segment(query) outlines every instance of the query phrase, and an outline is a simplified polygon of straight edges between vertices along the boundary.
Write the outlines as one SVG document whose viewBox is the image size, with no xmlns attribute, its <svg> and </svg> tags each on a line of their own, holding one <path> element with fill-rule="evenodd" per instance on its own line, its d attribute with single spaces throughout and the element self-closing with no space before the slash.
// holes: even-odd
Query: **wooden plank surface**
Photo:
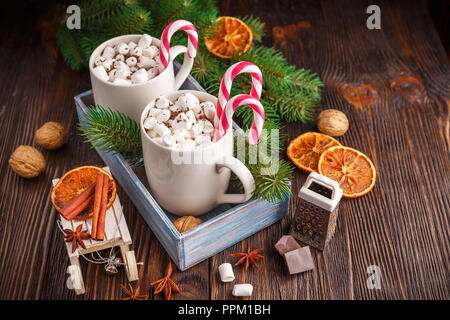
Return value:
<svg viewBox="0 0 450 320">
<path fill-rule="evenodd" d="M 286 1 L 220 1 L 221 13 L 229 15 L 255 14 L 266 22 L 268 35 L 266 42 L 282 50 L 292 64 L 318 72 L 325 83 L 321 104 L 324 108 L 336 108 L 345 112 L 350 119 L 350 130 L 339 140 L 344 144 L 358 149 L 369 155 L 377 166 L 379 177 L 374 190 L 362 198 L 342 200 L 335 236 L 324 253 L 312 249 L 316 270 L 291 277 L 272 245 L 288 230 L 289 222 L 287 218 L 249 238 L 252 248 L 264 247 L 264 258 L 259 270 L 250 270 L 245 273 L 235 267 L 236 283 L 249 282 L 255 286 L 252 299 L 449 299 L 449 198 L 450 182 L 449 63 L 426 9 L 426 3 L 419 1 Z M 120 285 L 127 282 L 123 268 L 115 277 L 107 277 L 102 266 L 80 261 L 87 294 L 78 296 L 66 287 L 68 261 L 62 235 L 56 225 L 57 215 L 50 202 L 50 182 L 71 168 L 85 164 L 103 165 L 96 152 L 82 142 L 76 131 L 76 115 L 73 96 L 90 88 L 88 72 L 73 72 L 65 66 L 54 45 L 54 18 L 65 9 L 60 5 L 37 6 L 31 11 L 30 3 L 18 4 L 13 10 L 2 10 L 0 29 L 6 37 L 1 45 L 0 90 L 0 227 L 0 299 L 116 299 L 121 297 Z M 149 283 L 161 277 L 169 260 L 168 256 L 120 187 L 118 191 L 124 210 L 137 260 L 144 263 L 138 267 L 140 291 L 158 300 L 149 290 Z M 59 121 L 69 129 L 67 144 L 60 150 L 43 152 L 48 164 L 43 174 L 32 180 L 24 180 L 12 172 L 7 163 L 10 154 L 20 144 L 33 145 L 34 131 L 47 120 Z M 235 261 L 228 254 L 246 249 L 247 241 L 243 241 L 185 272 L 174 271 L 174 278 L 189 299 L 231 299 L 232 284 L 221 284 L 217 268 L 221 263 Z M 366 9 L 371 3 L 381 6 L 382 30 L 368 30 L 365 25 L 367 17 Z M 381 272 L 381 290 L 368 290 L 366 283 L 369 265 L 379 265 Z M 315 127 L 314 123 L 287 125 L 288 140 Z M 296 169 L 291 192 L 296 195 L 307 175 Z M 291 217 L 298 201 L 293 195 L 291 202 Z"/>
</svg>

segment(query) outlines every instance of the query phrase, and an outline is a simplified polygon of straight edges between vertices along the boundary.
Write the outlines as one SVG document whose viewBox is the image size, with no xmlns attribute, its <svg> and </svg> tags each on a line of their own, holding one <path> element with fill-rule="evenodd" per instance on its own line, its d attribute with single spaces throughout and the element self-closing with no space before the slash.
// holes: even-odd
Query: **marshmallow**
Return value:
<svg viewBox="0 0 450 320">
<path fill-rule="evenodd" d="M 181 145 L 181 148 L 184 150 L 191 150 L 195 148 L 195 144 L 194 140 L 190 139 L 186 139 Z"/>
<path fill-rule="evenodd" d="M 156 108 L 157 107 L 161 109 L 168 109 L 172 104 L 173 103 L 169 100 L 163 97 L 162 98 L 158 98 L 155 100 L 156 104 Z"/>
<path fill-rule="evenodd" d="M 219 266 L 220 279 L 221 277 L 222 282 L 230 282 L 234 281 L 235 277 L 233 272 L 232 265 L 229 263 L 224 263 Z"/>
<path fill-rule="evenodd" d="M 132 72 L 132 73 L 137 71 L 139 68 L 137 66 L 134 66 L 130 67 L 130 72 Z"/>
<path fill-rule="evenodd" d="M 157 116 L 156 118 L 158 123 L 166 122 L 170 117 L 170 111 L 167 109 L 163 110 L 161 110 L 161 111 Z"/>
<path fill-rule="evenodd" d="M 130 53 L 137 45 L 137 43 L 136 43 L 132 41 L 131 40 L 128 44 L 128 45 L 130 49 Z"/>
<path fill-rule="evenodd" d="M 147 34 L 143 34 L 140 38 L 138 42 L 139 47 L 144 48 L 142 49 L 147 48 L 151 45 L 152 41 L 152 37 L 151 36 Z"/>
<path fill-rule="evenodd" d="M 188 92 L 183 94 L 178 98 L 177 103 L 178 103 L 182 106 L 184 110 L 191 109 L 195 107 L 195 105 L 199 105 L 200 104 L 199 100 L 196 96 L 191 93 Z"/>
<path fill-rule="evenodd" d="M 102 63 L 102 64 L 106 70 L 107 71 L 109 72 L 110 71 L 113 69 L 113 64 L 114 66 L 115 59 L 108 59 L 106 60 Z"/>
<path fill-rule="evenodd" d="M 159 54 L 159 50 L 156 46 L 152 45 L 151 46 L 142 50 L 142 55 L 153 59 L 155 57 Z"/>
<path fill-rule="evenodd" d="M 142 48 L 140 46 L 136 46 L 135 49 L 134 47 L 131 53 L 133 56 L 140 57 L 142 54 Z"/>
<path fill-rule="evenodd" d="M 174 146 L 176 143 L 176 139 L 171 135 L 166 135 L 162 138 L 163 140 L 164 145 L 169 146 Z"/>
<path fill-rule="evenodd" d="M 128 67 L 123 61 L 118 60 L 113 62 L 115 63 L 113 64 L 115 69 L 125 68 Z"/>
<path fill-rule="evenodd" d="M 189 134 L 187 130 L 181 129 L 177 129 L 176 131 L 175 129 L 173 135 L 177 142 L 181 144 L 189 137 Z"/>
<path fill-rule="evenodd" d="M 148 129 L 153 129 L 157 123 L 157 119 L 153 117 L 149 117 L 145 119 L 143 124 L 144 128 L 145 129 L 150 130 Z"/>
<path fill-rule="evenodd" d="M 114 58 L 116 52 L 115 52 L 114 48 L 113 48 L 110 46 L 106 46 L 103 51 L 103 52 L 102 56 L 106 58 L 106 59 L 110 59 Z"/>
<path fill-rule="evenodd" d="M 197 121 L 194 113 L 192 110 L 190 110 L 185 113 L 187 117 L 189 120 L 190 121 L 194 123 Z"/>
<path fill-rule="evenodd" d="M 203 108 L 205 116 L 211 121 L 215 121 L 214 120 L 216 113 L 216 108 L 214 104 L 210 101 L 206 101 L 202 103 L 199 105 Z"/>
<path fill-rule="evenodd" d="M 192 123 L 187 117 L 185 113 L 179 113 L 175 118 L 173 122 L 172 121 L 172 126 L 175 130 L 178 129 L 183 129 L 187 130 L 191 129 L 192 125 Z"/>
<path fill-rule="evenodd" d="M 117 79 L 116 77 L 113 83 L 123 85 L 130 85 L 132 84 L 131 80 L 120 78 L 118 77 Z"/>
<path fill-rule="evenodd" d="M 120 68 L 116 70 L 115 74 L 116 78 L 126 79 L 129 80 L 128 77 L 130 76 L 131 72 L 129 67 L 127 65 L 127 68 Z M 131 80 L 130 81 L 131 83 Z"/>
<path fill-rule="evenodd" d="M 109 77 L 105 69 L 101 64 L 93 69 L 93 73 L 98 76 L 101 80 L 108 81 L 109 79 Z"/>
<path fill-rule="evenodd" d="M 122 42 L 117 45 L 117 52 L 118 50 L 119 54 L 126 55 L 129 53 L 130 49 L 130 48 L 127 44 Z"/>
<path fill-rule="evenodd" d="M 157 133 L 153 130 L 147 130 L 147 134 L 148 134 L 150 138 L 155 138 L 157 137 Z"/>
<path fill-rule="evenodd" d="M 203 133 L 206 134 L 210 134 L 214 131 L 214 127 L 212 123 L 209 121 L 205 119 L 202 119 L 197 122 L 203 126 Z"/>
<path fill-rule="evenodd" d="M 116 77 L 115 72 L 116 74 L 116 69 L 112 69 L 109 73 L 109 81 L 114 82 L 114 81 Z"/>
<path fill-rule="evenodd" d="M 131 56 L 127 58 L 125 62 L 126 62 L 126 64 L 130 67 L 135 66 L 137 63 L 137 58 L 133 56 Z"/>
<path fill-rule="evenodd" d="M 138 66 L 142 68 L 151 68 L 155 66 L 156 66 L 156 62 L 151 58 L 144 56 L 140 56 L 139 63 L 138 61 Z"/>
<path fill-rule="evenodd" d="M 99 57 L 96 57 L 94 61 L 94 65 L 97 66 L 103 64 L 104 61 L 106 61 L 106 58 L 102 56 L 97 56 Z"/>
<path fill-rule="evenodd" d="M 240 297 L 247 297 L 252 295 L 253 287 L 251 284 L 236 284 L 238 285 L 234 285 L 232 293 L 233 296 Z"/>
<path fill-rule="evenodd" d="M 203 130 L 203 126 L 201 124 L 197 123 L 193 124 L 191 129 L 194 135 L 194 136 L 198 136 L 201 135 L 201 134 Z"/>
<path fill-rule="evenodd" d="M 145 69 L 140 69 L 131 75 L 131 79 L 133 83 L 142 83 L 147 81 L 148 79 L 147 73 Z"/>
<path fill-rule="evenodd" d="M 123 54 L 118 54 L 117 56 L 116 54 L 115 60 L 124 62 L 125 60 L 125 58 Z"/>
<path fill-rule="evenodd" d="M 201 147 L 208 147 L 208 146 L 213 144 L 213 143 L 209 137 L 207 138 L 209 139 L 206 139 L 202 142 Z"/>
<path fill-rule="evenodd" d="M 155 78 L 159 73 L 159 69 L 157 67 L 153 67 L 155 68 L 152 68 L 147 71 L 148 73 L 148 78 L 149 80 Z"/>
<path fill-rule="evenodd" d="M 182 109 L 180 105 L 176 104 L 175 104 L 171 106 L 170 105 L 169 110 L 172 112 L 177 113 L 182 111 Z"/>
<path fill-rule="evenodd" d="M 160 109 L 156 108 L 151 108 L 149 111 L 148 115 L 156 118 L 159 114 L 161 111 Z"/>
<path fill-rule="evenodd" d="M 211 141 L 211 138 L 209 136 L 200 134 L 195 137 L 195 141 L 197 145 L 201 145 L 209 141 Z"/>
<path fill-rule="evenodd" d="M 167 135 L 171 134 L 171 130 L 168 127 L 162 123 L 158 123 L 154 128 L 154 130 L 159 136 L 164 137 L 166 135 Z"/>
</svg>

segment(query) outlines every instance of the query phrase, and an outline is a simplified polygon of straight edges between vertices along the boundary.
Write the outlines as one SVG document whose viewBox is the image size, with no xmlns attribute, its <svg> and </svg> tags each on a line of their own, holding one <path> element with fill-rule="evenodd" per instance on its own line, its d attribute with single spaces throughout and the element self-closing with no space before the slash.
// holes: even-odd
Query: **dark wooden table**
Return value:
<svg viewBox="0 0 450 320">
<path fill-rule="evenodd" d="M 254 285 L 254 299 L 449 299 L 449 201 L 450 179 L 449 64 L 424 3 L 420 1 L 222 1 L 222 14 L 233 15 L 255 14 L 267 22 L 267 43 L 281 49 L 292 63 L 318 73 L 325 83 L 321 104 L 325 108 L 336 108 L 345 112 L 350 120 L 350 129 L 339 141 L 367 153 L 375 162 L 379 175 L 375 188 L 363 198 L 342 200 L 336 233 L 328 248 L 323 252 L 312 250 L 316 270 L 290 277 L 273 245 L 288 229 L 288 218 L 250 237 L 252 247 L 264 247 L 264 261 L 260 269 L 247 272 L 246 281 Z M 52 18 L 65 7 L 43 8 L 37 13 L 23 5 L 21 12 L 2 10 L 0 58 L 0 177 L 0 299 L 116 299 L 122 296 L 120 285 L 127 282 L 123 270 L 114 277 L 106 276 L 103 267 L 80 261 L 88 293 L 79 297 L 65 287 L 69 262 L 61 234 L 56 225 L 57 214 L 49 200 L 51 179 L 78 165 L 102 163 L 95 151 L 81 141 L 76 129 L 77 118 L 72 96 L 91 88 L 88 73 L 71 71 L 63 62 L 54 45 Z M 34 180 L 25 180 L 13 173 L 8 164 L 9 155 L 20 144 L 33 145 L 34 131 L 48 120 L 59 121 L 70 129 L 67 144 L 60 151 L 43 151 L 48 163 L 44 173 Z M 170 258 L 120 187 L 119 194 L 133 239 L 137 260 L 145 263 L 139 269 L 141 293 L 149 291 L 150 299 L 157 299 L 149 289 L 149 283 L 162 275 Z M 231 261 L 229 254 L 245 248 L 245 240 L 185 272 L 176 271 L 174 276 L 188 299 L 229 299 L 232 285 L 220 283 L 217 267 L 224 261 Z M 381 6 L 382 30 L 366 29 L 366 9 L 371 3 Z M 381 290 L 369 290 L 366 284 L 369 265 L 378 265 L 381 272 Z M 293 180 L 291 208 L 297 207 L 296 195 L 307 175 L 296 169 Z M 314 128 L 315 124 L 292 123 L 287 126 L 289 139 Z M 236 270 L 237 282 L 242 279 L 242 272 Z"/>
</svg>

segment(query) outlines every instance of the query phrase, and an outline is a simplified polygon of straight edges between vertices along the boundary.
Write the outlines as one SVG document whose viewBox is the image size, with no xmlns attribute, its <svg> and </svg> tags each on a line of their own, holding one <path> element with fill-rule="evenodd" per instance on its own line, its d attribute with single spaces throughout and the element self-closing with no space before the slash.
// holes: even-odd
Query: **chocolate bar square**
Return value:
<svg viewBox="0 0 450 320">
<path fill-rule="evenodd" d="M 301 247 L 295 239 L 290 235 L 283 235 L 275 245 L 276 250 L 278 251 L 281 256 L 283 256 L 288 252 L 296 249 L 301 248 Z"/>
<path fill-rule="evenodd" d="M 290 275 L 303 272 L 314 269 L 314 263 L 311 254 L 310 249 L 308 246 L 300 248 L 287 252 L 284 256 Z"/>
</svg>

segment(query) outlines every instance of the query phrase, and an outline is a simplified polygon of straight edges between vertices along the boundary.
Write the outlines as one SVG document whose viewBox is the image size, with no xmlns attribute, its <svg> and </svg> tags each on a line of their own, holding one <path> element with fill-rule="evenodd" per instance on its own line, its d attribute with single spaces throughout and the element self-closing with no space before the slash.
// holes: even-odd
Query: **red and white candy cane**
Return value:
<svg viewBox="0 0 450 320">
<path fill-rule="evenodd" d="M 262 75 L 261 71 L 258 66 L 250 62 L 245 61 L 241 61 L 234 64 L 227 69 L 222 78 L 219 90 L 218 99 L 216 110 L 215 126 L 217 127 L 223 111 L 229 99 L 230 94 L 232 85 L 234 78 L 240 74 L 245 73 L 249 73 L 252 78 L 252 85 L 250 95 L 259 101 L 261 95 L 262 89 Z"/>
<path fill-rule="evenodd" d="M 197 31 L 194 25 L 188 21 L 184 20 L 175 20 L 167 25 L 163 31 L 161 38 L 160 53 L 160 59 L 164 69 L 168 66 L 169 59 L 170 41 L 174 33 L 180 30 L 187 32 L 188 36 L 188 43 L 187 56 L 190 58 L 194 58 L 197 52 L 197 48 L 198 36 Z"/>
<path fill-rule="evenodd" d="M 256 144 L 260 136 L 263 126 L 265 115 L 264 108 L 258 99 L 257 99 L 251 95 L 245 94 L 240 94 L 231 98 L 226 104 L 219 122 L 218 130 L 215 130 L 218 135 L 216 137 L 216 141 L 225 135 L 229 128 L 232 123 L 232 118 L 235 111 L 239 106 L 247 106 L 253 109 L 253 115 L 254 119 L 248 136 L 248 142 L 251 144 Z"/>
</svg>

